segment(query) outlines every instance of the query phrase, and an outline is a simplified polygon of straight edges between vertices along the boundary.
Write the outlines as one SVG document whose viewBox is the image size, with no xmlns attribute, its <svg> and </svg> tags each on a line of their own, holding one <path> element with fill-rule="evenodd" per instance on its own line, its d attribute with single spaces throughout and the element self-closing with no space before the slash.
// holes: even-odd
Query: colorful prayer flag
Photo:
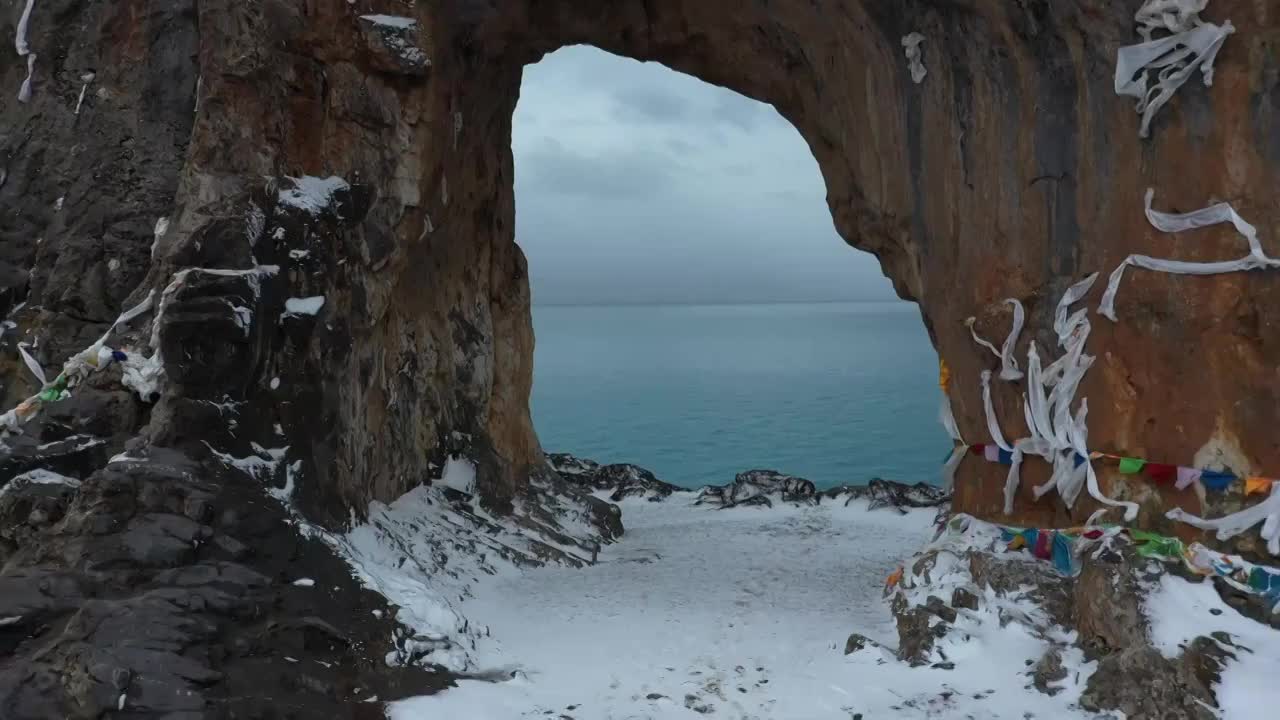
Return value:
<svg viewBox="0 0 1280 720">
<path fill-rule="evenodd" d="M 1012 452 L 1001 449 L 999 449 L 997 458 L 999 463 L 1005 465 L 1012 465 Z"/>
<path fill-rule="evenodd" d="M 1000 458 L 999 456 L 1001 451 L 997 445 L 989 444 L 984 447 L 984 456 L 987 461 L 992 462 L 999 462 Z"/>
<path fill-rule="evenodd" d="M 1201 479 L 1201 471 L 1197 469 L 1185 467 L 1177 467 L 1177 479 L 1175 487 L 1180 490 L 1184 490 Z"/>
<path fill-rule="evenodd" d="M 1202 470 L 1200 480 L 1202 485 L 1208 490 L 1221 491 L 1226 490 L 1237 479 L 1234 475 L 1225 472 L 1206 470 Z"/>
<path fill-rule="evenodd" d="M 1248 495 L 1266 493 L 1270 492 L 1273 480 L 1267 478 L 1253 476 L 1246 478 L 1245 489 L 1245 494 Z"/>
<path fill-rule="evenodd" d="M 1143 467 L 1143 471 L 1146 476 L 1155 482 L 1167 484 L 1176 481 L 1177 467 L 1173 465 L 1147 462 Z"/>
<path fill-rule="evenodd" d="M 1122 474 L 1135 474 L 1141 472 L 1146 462 L 1141 459 L 1126 457 L 1121 457 L 1119 464 L 1119 472 Z"/>
</svg>

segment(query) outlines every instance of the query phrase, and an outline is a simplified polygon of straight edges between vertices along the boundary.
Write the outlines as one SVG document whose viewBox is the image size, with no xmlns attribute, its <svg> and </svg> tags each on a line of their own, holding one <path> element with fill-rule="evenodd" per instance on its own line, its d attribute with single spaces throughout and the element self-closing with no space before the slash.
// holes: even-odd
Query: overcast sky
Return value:
<svg viewBox="0 0 1280 720">
<path fill-rule="evenodd" d="M 535 303 L 754 302 L 893 298 L 890 286 L 871 255 L 849 248 L 834 231 L 818 166 L 800 135 L 770 107 L 655 64 L 623 59 L 589 47 L 564 48 L 526 70 L 514 127 L 518 241 L 528 256 Z"/>
</svg>

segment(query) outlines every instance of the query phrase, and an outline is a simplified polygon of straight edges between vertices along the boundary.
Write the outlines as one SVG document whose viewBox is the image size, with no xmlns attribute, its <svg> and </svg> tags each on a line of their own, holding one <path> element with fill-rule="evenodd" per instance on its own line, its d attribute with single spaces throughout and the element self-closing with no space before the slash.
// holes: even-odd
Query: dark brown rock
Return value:
<svg viewBox="0 0 1280 720">
<path fill-rule="evenodd" d="M 953 592 L 951 602 L 952 607 L 958 609 L 962 608 L 972 610 L 977 610 L 979 605 L 979 598 L 970 591 L 963 588 L 956 588 Z"/>
<path fill-rule="evenodd" d="M 843 654 L 848 655 L 860 651 L 868 647 L 880 647 L 879 643 L 872 640 L 863 635 L 857 633 L 853 633 L 847 638 Z"/>
</svg>

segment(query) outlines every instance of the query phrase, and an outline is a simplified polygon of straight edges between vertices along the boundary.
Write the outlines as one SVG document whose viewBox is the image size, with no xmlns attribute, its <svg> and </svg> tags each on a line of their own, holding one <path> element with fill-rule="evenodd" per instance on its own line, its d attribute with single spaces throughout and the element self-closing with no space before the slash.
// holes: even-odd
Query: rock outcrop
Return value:
<svg viewBox="0 0 1280 720">
<path fill-rule="evenodd" d="M 775 504 L 817 505 L 824 500 L 849 504 L 856 500 L 868 500 L 871 511 L 889 507 L 903 513 L 913 508 L 946 507 L 951 495 L 937 487 L 922 483 L 911 485 L 875 478 L 865 485 L 845 485 L 821 491 L 809 480 L 773 470 L 755 469 L 737 474 L 732 482 L 721 485 L 706 485 L 696 491 L 695 504 L 713 506 L 721 509 L 758 506 L 771 507 Z M 629 497 L 641 497 L 654 502 L 665 500 L 683 488 L 658 479 L 650 470 L 628 463 L 604 465 L 566 453 L 550 453 L 547 457 L 553 469 L 565 480 L 594 492 L 609 493 L 610 501 L 617 502 Z"/>
<path fill-rule="evenodd" d="M 733 482 L 723 485 L 708 485 L 699 490 L 697 502 L 701 504 L 712 504 L 723 509 L 742 506 L 771 506 L 774 502 L 817 505 L 820 499 L 814 483 L 806 479 L 770 470 L 757 469 L 736 474 Z"/>
<path fill-rule="evenodd" d="M 1179 569 L 1140 557 L 1129 543 L 1122 540 L 1092 548 L 1080 556 L 1080 575 L 1070 578 L 1024 553 L 994 551 L 984 544 L 942 543 L 914 558 L 904 569 L 900 587 L 893 591 L 891 602 L 899 637 L 897 659 L 910 665 L 952 669 L 946 655 L 982 633 L 984 624 L 1013 625 L 1043 643 L 1040 657 L 1025 659 L 1028 685 L 1052 695 L 1074 686 L 1080 708 L 1097 713 L 1118 710 L 1129 716 L 1208 720 L 1217 716 L 1221 671 L 1236 652 L 1249 652 L 1237 637 L 1205 628 L 1170 657 L 1152 635 L 1148 600 L 1165 574 Z M 846 652 L 861 652 L 870 644 L 852 636 Z M 1079 674 L 1088 662 L 1087 674 L 1069 678 L 1067 663 Z M 1001 663 L 1017 662 L 1019 658 L 999 657 Z M 1210 583 L 1209 579 L 1195 577 L 1192 581 Z M 1174 622 L 1195 622 L 1189 618 L 1177 618 Z M 943 650 L 944 639 L 953 643 Z"/>
<path fill-rule="evenodd" d="M 977 378 L 996 363 L 970 339 L 965 317 L 986 337 L 1003 337 L 1012 297 L 1026 307 L 1027 327 L 1017 348 L 1054 346 L 1054 308 L 1066 287 L 1091 272 L 1110 272 L 1132 251 L 1199 261 L 1239 255 L 1233 231 L 1214 227 L 1177 240 L 1153 231 L 1141 213 L 1144 191 L 1155 186 L 1162 207 L 1186 211 L 1228 198 L 1271 246 L 1280 227 L 1277 53 L 1280 15 L 1247 0 L 1213 0 L 1206 17 L 1236 22 L 1209 88 L 1190 82 L 1157 117 L 1150 140 L 1140 141 L 1132 100 L 1114 95 L 1115 50 L 1135 40 L 1132 4 L 1087 0 L 883 0 L 724 2 L 701 0 L 551 0 L 398 2 L 9 0 L 0 7 L 0 36 L 16 38 L 0 67 L 0 379 L 14 426 L 0 462 L 4 477 L 41 468 L 83 481 L 71 499 L 30 497 L 26 536 L 0 572 L 6 600 L 31 592 L 31 607 L 4 610 L 47 620 L 2 629 L 19 649 L 1 668 L 5 714 L 93 716 L 120 699 L 143 697 L 155 710 L 201 712 L 258 695 L 267 669 L 293 678 L 286 660 L 212 649 L 261 628 L 241 615 L 301 591 L 280 586 L 281 548 L 302 542 L 297 533 L 266 542 L 286 510 L 331 529 L 440 476 L 450 461 L 472 465 L 472 490 L 491 513 L 539 503 L 528 479 L 548 469 L 527 411 L 533 359 L 527 267 L 515 240 L 511 123 L 524 65 L 577 42 L 668 66 L 771 104 L 805 137 L 823 173 L 836 230 L 853 246 L 876 254 L 901 297 L 916 301 L 933 342 L 952 370 L 951 405 L 964 438 L 990 440 Z M 1280 348 L 1267 330 L 1280 282 L 1272 269 L 1193 279 L 1133 271 L 1118 302 L 1119 323 L 1098 320 L 1087 346 L 1097 362 L 1083 382 L 1091 447 L 1165 461 L 1227 466 L 1239 474 L 1280 474 L 1280 446 L 1274 442 Z M 1141 525 L 1157 527 L 1171 505 L 1214 514 L 1243 504 L 1238 492 L 1216 501 L 1104 473 L 1104 490 L 1142 503 Z M 1032 497 L 1049 468 L 1029 460 L 1011 521 L 1041 527 L 1073 524 L 1095 508 Z M 957 473 L 956 506 L 986 516 L 1001 515 L 1004 468 L 966 460 Z M 46 402 L 20 404 L 42 388 L 17 351 L 20 343 L 48 376 L 101 338 L 128 359 L 103 369 L 84 360 Z M 1006 437 L 1023 437 L 1022 384 L 996 382 L 991 402 Z M 144 619 L 177 633 L 141 658 L 105 660 Z M 299 707 L 336 695 L 309 679 L 296 686 Z M 139 689 L 128 664 L 162 669 L 163 685 Z M 78 680 L 57 690 L 48 678 L 54 664 Z M 124 309 L 145 306 L 138 317 L 113 325 Z M 345 629 L 345 606 L 323 622 Z M 259 560 L 238 561 L 241 545 L 258 550 Z"/>
<path fill-rule="evenodd" d="M 640 497 L 653 501 L 664 500 L 680 488 L 657 478 L 651 471 L 628 463 L 602 465 L 592 460 L 578 458 L 570 454 L 560 453 L 548 453 L 547 458 L 553 469 L 568 481 L 593 491 L 610 492 L 610 501 L 617 502 L 629 497 Z"/>
<path fill-rule="evenodd" d="M 869 500 L 869 509 L 893 508 L 903 512 L 913 508 L 941 508 L 947 506 L 951 498 L 950 494 L 938 486 L 921 483 L 911 485 L 874 477 L 867 485 L 845 485 L 822 491 L 819 496 L 834 501 L 842 501 L 846 505 L 855 500 Z"/>
</svg>

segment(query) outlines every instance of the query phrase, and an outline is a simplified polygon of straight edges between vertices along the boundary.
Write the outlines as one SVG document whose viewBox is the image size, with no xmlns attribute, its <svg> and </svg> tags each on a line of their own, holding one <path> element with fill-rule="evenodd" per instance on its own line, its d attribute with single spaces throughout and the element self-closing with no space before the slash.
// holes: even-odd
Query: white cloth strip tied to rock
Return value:
<svg viewBox="0 0 1280 720">
<path fill-rule="evenodd" d="M 998 447 L 1006 451 L 1012 451 L 1012 447 L 1005 439 L 1002 432 L 995 414 L 990 387 L 991 373 L 988 369 L 981 372 L 981 380 L 983 395 L 984 409 L 989 432 L 993 440 Z"/>
<path fill-rule="evenodd" d="M 18 57 L 27 57 L 27 73 L 18 93 L 18 102 L 27 103 L 31 98 L 31 88 L 36 54 L 31 52 L 27 40 L 27 31 L 35 0 L 26 0 L 25 7 L 16 27 L 14 44 Z"/>
<path fill-rule="evenodd" d="M 1082 399 L 1079 412 L 1072 413 L 1076 392 L 1095 359 L 1083 352 L 1091 330 L 1086 307 L 1071 314 L 1070 306 L 1084 298 L 1097 280 L 1098 274 L 1094 273 L 1067 288 L 1055 309 L 1054 327 L 1064 354 L 1044 368 L 1036 343 L 1030 343 L 1028 351 L 1027 390 L 1023 397 L 1023 414 L 1030 435 L 1011 444 L 1005 440 L 994 411 L 990 385 L 991 373 L 985 370 L 982 375 L 983 402 L 989 432 L 995 444 L 1012 455 L 1004 491 L 1004 509 L 1006 514 L 1012 513 L 1024 457 L 1029 454 L 1042 457 L 1053 465 L 1050 481 L 1033 489 L 1037 499 L 1056 489 L 1066 505 L 1072 508 L 1082 489 L 1088 488 L 1090 495 L 1105 505 L 1126 508 L 1125 521 L 1132 521 L 1137 515 L 1137 504 L 1112 500 L 1102 494 L 1087 454 L 1087 401 Z M 1022 305 L 1015 300 L 1009 300 L 1015 306 L 1015 331 L 1005 345 L 1011 357 L 1017 333 L 1021 329 Z M 980 345 L 990 346 L 974 334 Z"/>
<path fill-rule="evenodd" d="M 968 317 L 965 322 L 975 342 L 991 351 L 1001 362 L 1000 378 L 1007 381 L 1015 381 L 1025 377 L 1019 368 L 1015 355 L 1015 350 L 1017 339 L 1025 323 L 1025 309 L 1019 300 L 1012 298 L 1003 301 L 1013 307 L 1013 323 L 1011 331 L 1004 342 L 1001 349 L 997 349 L 992 343 L 978 335 L 974 326 L 976 322 L 976 317 Z"/>
<path fill-rule="evenodd" d="M 1255 505 L 1233 514 L 1214 519 L 1206 519 L 1189 513 L 1179 508 L 1175 508 L 1166 513 L 1167 518 L 1180 521 L 1204 530 L 1216 530 L 1217 539 L 1226 540 L 1242 533 L 1258 523 L 1262 523 L 1261 536 L 1266 542 L 1268 551 L 1273 555 L 1280 555 L 1280 483 L 1273 483 L 1269 497 Z"/>
<path fill-rule="evenodd" d="M 945 491 L 950 492 L 954 484 L 954 474 L 959 465 L 969 450 L 969 446 L 962 444 L 958 444 L 953 449 L 951 454 L 943 466 L 942 477 L 942 486 Z"/>
<path fill-rule="evenodd" d="M 1144 42 L 1120 48 L 1117 54 L 1115 92 L 1119 95 L 1138 98 L 1136 109 L 1142 116 L 1140 137 L 1148 137 L 1152 119 L 1197 69 L 1201 70 L 1205 86 L 1213 86 L 1214 62 L 1227 36 L 1236 30 L 1229 20 L 1221 26 L 1201 20 L 1197 14 L 1207 6 L 1207 0 L 1147 0 L 1135 15 Z M 1157 31 L 1173 33 L 1165 37 L 1153 39 L 1152 34 Z M 1148 76 L 1151 72 L 1157 73 L 1153 83 Z"/>
<path fill-rule="evenodd" d="M 52 382 L 42 381 L 41 391 L 0 416 L 0 428 L 6 433 L 18 432 L 23 424 L 36 415 L 43 401 L 42 395 L 51 390 L 65 398 L 65 390 L 76 387 L 90 374 L 103 368 L 111 362 L 114 354 L 106 346 L 106 342 L 117 328 L 151 309 L 155 293 L 153 289 L 138 305 L 121 313 L 104 334 L 95 342 L 66 361 L 60 374 Z M 43 371 L 35 372 L 39 366 L 32 357 L 28 362 L 29 367 L 34 364 L 32 371 L 43 379 Z M 21 346 L 25 361 L 30 357 Z"/>
<path fill-rule="evenodd" d="M 918 32 L 913 32 L 900 39 L 908 63 L 908 67 L 913 83 L 918 84 L 922 83 L 928 72 L 922 60 L 924 36 Z"/>
<path fill-rule="evenodd" d="M 42 367 L 28 351 L 25 343 L 18 343 L 18 349 L 23 361 L 42 387 L 48 384 L 47 380 Z"/>
<path fill-rule="evenodd" d="M 1126 267 L 1134 266 L 1155 271 L 1176 274 L 1203 275 L 1218 274 L 1269 268 L 1280 266 L 1280 260 L 1271 259 L 1263 251 L 1255 227 L 1246 221 L 1228 203 L 1221 203 L 1189 213 L 1179 214 L 1164 213 L 1151 209 L 1155 191 L 1148 188 L 1145 198 L 1146 215 L 1151 225 L 1162 232 L 1175 233 L 1229 223 L 1245 238 L 1249 246 L 1249 254 L 1237 260 L 1209 262 L 1190 262 L 1159 259 L 1137 254 L 1128 256 L 1111 275 L 1098 312 L 1113 321 L 1117 320 L 1114 303 Z"/>
</svg>

